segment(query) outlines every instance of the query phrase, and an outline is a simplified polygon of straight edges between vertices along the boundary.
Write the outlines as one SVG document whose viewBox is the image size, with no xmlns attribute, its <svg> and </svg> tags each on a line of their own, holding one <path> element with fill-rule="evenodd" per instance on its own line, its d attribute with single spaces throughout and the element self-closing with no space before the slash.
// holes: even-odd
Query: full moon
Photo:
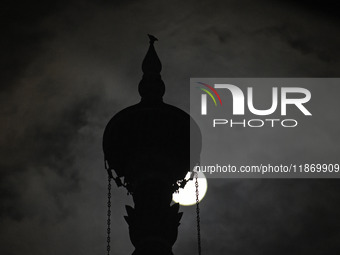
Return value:
<svg viewBox="0 0 340 255">
<path fill-rule="evenodd" d="M 173 201 L 180 204 L 184 206 L 188 206 L 196 204 L 196 195 L 195 178 L 192 180 L 188 181 L 184 188 L 185 189 L 180 188 L 178 193 L 173 193 Z M 201 201 L 204 197 L 207 191 L 207 180 L 203 172 L 198 172 L 198 183 L 199 197 L 199 201 Z M 189 173 L 186 175 L 185 179 L 189 179 L 191 174 L 191 172 L 187 172 Z"/>
</svg>

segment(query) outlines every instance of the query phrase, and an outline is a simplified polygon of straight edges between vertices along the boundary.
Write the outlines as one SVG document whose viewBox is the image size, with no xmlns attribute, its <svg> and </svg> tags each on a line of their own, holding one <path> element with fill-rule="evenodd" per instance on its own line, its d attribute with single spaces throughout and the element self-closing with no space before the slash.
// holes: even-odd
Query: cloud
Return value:
<svg viewBox="0 0 340 255">
<path fill-rule="evenodd" d="M 31 2 L 17 10 L 12 3 L 3 17 L 9 26 L 3 32 L 3 47 L 0 113 L 1 131 L 0 140 L 1 162 L 1 254 L 98 254 L 105 250 L 106 196 L 106 176 L 101 149 L 102 132 L 110 117 L 121 109 L 139 101 L 137 86 L 141 76 L 141 62 L 147 48 L 147 33 L 154 33 L 161 40 L 155 45 L 163 64 L 162 76 L 167 87 L 165 101 L 188 110 L 189 77 L 194 76 L 248 76 L 314 76 L 325 75 L 336 76 L 338 72 L 337 50 L 338 40 L 336 24 L 330 25 L 327 20 L 315 19 L 302 10 L 291 13 L 291 23 L 281 17 L 292 10 L 283 5 L 269 6 L 263 0 L 260 4 L 247 1 L 241 6 L 239 1 L 187 2 L 178 1 L 173 4 L 156 1 L 134 1 L 115 3 L 88 1 L 73 1 L 54 5 Z M 203 251 L 210 254 L 279 253 L 305 254 L 335 246 L 338 207 L 336 202 L 340 193 L 337 180 L 212 180 L 209 184 L 209 191 L 201 206 Z M 112 251 L 116 254 L 132 253 L 133 248 L 129 241 L 127 225 L 124 221 L 125 210 L 124 205 L 133 203 L 124 190 L 113 187 L 113 205 Z M 185 212 L 175 248 L 176 253 L 191 254 L 196 244 L 194 208 L 181 208 Z M 301 15 L 305 17 L 304 26 L 294 25 L 300 22 Z M 336 130 L 328 130 L 333 136 Z"/>
</svg>

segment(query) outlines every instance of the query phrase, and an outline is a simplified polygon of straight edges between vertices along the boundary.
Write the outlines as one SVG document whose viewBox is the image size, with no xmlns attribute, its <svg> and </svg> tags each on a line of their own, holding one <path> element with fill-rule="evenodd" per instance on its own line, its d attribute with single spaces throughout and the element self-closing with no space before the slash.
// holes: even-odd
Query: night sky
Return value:
<svg viewBox="0 0 340 255">
<path fill-rule="evenodd" d="M 117 111 L 140 101 L 137 88 L 142 75 L 141 64 L 148 47 L 148 32 L 159 38 L 155 46 L 163 65 L 162 77 L 166 85 L 165 101 L 189 112 L 189 77 L 340 77 L 340 44 L 338 6 L 329 1 L 233 1 L 145 1 L 74 1 L 43 2 L 33 1 L 4 1 L 0 6 L 1 29 L 0 88 L 0 143 L 1 195 L 0 253 L 5 255 L 104 254 L 106 250 L 106 217 L 107 175 L 104 169 L 102 147 L 102 135 L 106 124 Z M 258 255 L 267 254 L 340 254 L 340 180 L 250 179 L 210 179 L 208 192 L 201 204 L 202 254 Z M 123 218 L 126 204 L 132 205 L 132 198 L 121 188 L 113 187 L 112 254 L 123 255 L 132 254 L 133 248 L 128 236 L 128 227 Z M 173 253 L 184 255 L 195 254 L 197 250 L 195 207 L 180 207 L 184 213 Z M 332 135 L 320 134 L 331 141 L 336 133 L 332 129 Z M 265 151 L 266 140 L 257 146 Z M 334 111 L 334 120 L 339 119 L 338 111 Z M 333 143 L 333 150 L 338 150 L 340 145 Z"/>
</svg>

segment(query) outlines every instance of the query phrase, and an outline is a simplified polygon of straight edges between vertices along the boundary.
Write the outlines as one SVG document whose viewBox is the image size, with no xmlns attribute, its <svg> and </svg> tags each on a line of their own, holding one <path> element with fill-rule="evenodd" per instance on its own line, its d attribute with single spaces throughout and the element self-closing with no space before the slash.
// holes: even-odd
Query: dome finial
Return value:
<svg viewBox="0 0 340 255">
<path fill-rule="evenodd" d="M 154 47 L 154 42 L 159 40 L 155 36 L 148 34 L 149 39 L 150 39 L 149 43 L 150 43 L 148 51 L 143 61 L 142 65 L 142 69 L 144 74 L 138 88 L 138 89 L 143 101 L 144 99 L 151 100 L 161 100 L 165 92 L 165 86 L 163 81 L 162 81 L 160 73 L 162 69 L 162 65 Z"/>
</svg>

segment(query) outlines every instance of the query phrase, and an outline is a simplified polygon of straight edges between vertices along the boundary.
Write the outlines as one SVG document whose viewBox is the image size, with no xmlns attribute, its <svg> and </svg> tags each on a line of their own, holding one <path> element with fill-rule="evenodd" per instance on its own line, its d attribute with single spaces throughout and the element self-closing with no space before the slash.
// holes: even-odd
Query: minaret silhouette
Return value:
<svg viewBox="0 0 340 255">
<path fill-rule="evenodd" d="M 122 110 L 111 119 L 105 129 L 103 139 L 103 148 L 108 172 L 110 177 L 114 178 L 118 186 L 124 186 L 133 197 L 134 207 L 126 206 L 127 214 L 125 218 L 129 226 L 130 239 L 135 248 L 133 255 L 171 255 L 173 245 L 177 239 L 179 222 L 182 216 L 179 210 L 179 204 L 170 205 L 172 200 L 172 193 L 179 189 L 180 185 L 185 183 L 184 179 L 187 172 L 195 166 L 199 160 L 201 145 L 201 134 L 198 127 L 188 114 L 176 107 L 163 102 L 163 96 L 165 92 L 165 86 L 160 74 L 162 67 L 161 62 L 154 47 L 154 43 L 158 39 L 149 34 L 150 45 L 142 64 L 143 77 L 139 84 L 138 88 L 141 98 L 141 102 Z M 190 138 L 198 141 L 194 149 L 190 150 Z"/>
</svg>

